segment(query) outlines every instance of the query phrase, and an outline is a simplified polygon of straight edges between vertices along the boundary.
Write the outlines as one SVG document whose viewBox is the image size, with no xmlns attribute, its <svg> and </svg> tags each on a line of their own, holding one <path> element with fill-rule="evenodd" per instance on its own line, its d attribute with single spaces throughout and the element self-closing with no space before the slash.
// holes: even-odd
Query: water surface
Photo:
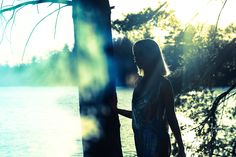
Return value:
<svg viewBox="0 0 236 157">
<path fill-rule="evenodd" d="M 78 95 L 78 89 L 73 87 L 4 87 L 0 87 L 0 157 L 82 157 L 81 131 L 80 129 Z M 134 144 L 133 133 L 131 125 L 131 120 L 120 115 L 122 151 L 123 150 L 124 157 L 134 157 L 136 153 Z M 117 89 L 118 99 L 118 108 L 131 109 L 132 89 L 120 88 Z M 184 143 L 189 145 L 193 148 L 187 152 L 188 156 L 194 155 L 194 148 L 200 146 L 196 139 L 195 131 L 186 131 L 192 129 L 191 128 L 181 131 Z M 181 112 L 177 112 L 177 117 L 181 126 L 185 125 L 194 126 L 194 122 L 190 118 L 186 117 L 186 113 Z M 235 119 L 231 120 L 227 117 L 221 116 L 221 122 L 230 126 L 235 124 Z M 231 98 L 227 103 L 227 106 L 233 108 L 235 105 L 235 99 Z M 212 105 L 208 101 L 205 105 Z M 219 93 L 223 92 L 219 89 Z M 224 111 L 228 111 L 227 107 Z M 187 96 L 191 99 L 191 96 Z"/>
<path fill-rule="evenodd" d="M 66 88 L 62 87 L 55 88 L 39 87 L 2 87 L 0 90 L 0 157 L 82 157 L 82 149 L 80 129 L 78 102 L 78 92 L 77 88 L 70 87 Z M 131 129 L 131 120 L 120 116 L 121 124 L 121 137 L 123 149 L 125 156 L 132 156 L 135 154 L 134 150 L 133 133 Z M 118 89 L 119 107 L 124 108 L 130 108 L 130 101 L 132 93 L 130 89 Z"/>
</svg>

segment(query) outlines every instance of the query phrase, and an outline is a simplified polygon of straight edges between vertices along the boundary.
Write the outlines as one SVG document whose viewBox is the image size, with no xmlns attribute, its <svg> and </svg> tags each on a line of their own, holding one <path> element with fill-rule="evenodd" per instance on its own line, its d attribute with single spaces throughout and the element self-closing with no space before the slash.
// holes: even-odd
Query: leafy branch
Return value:
<svg viewBox="0 0 236 157">
<path fill-rule="evenodd" d="M 209 154 L 210 157 L 214 155 L 214 151 L 217 146 L 216 141 L 216 137 L 219 129 L 217 123 L 217 119 L 216 115 L 217 113 L 217 109 L 223 101 L 228 98 L 230 98 L 226 96 L 228 96 L 230 93 L 230 96 L 236 95 L 236 91 L 232 94 L 231 95 L 230 92 L 236 88 L 236 83 L 235 83 L 226 91 L 217 96 L 213 103 L 212 107 L 208 110 L 207 111 L 207 116 L 197 127 L 192 129 L 193 130 L 197 129 L 198 135 L 207 137 L 208 134 L 210 138 L 208 141 L 206 137 L 201 146 L 200 149 L 202 149 L 206 150 Z M 207 124 L 208 126 L 206 130 L 204 129 Z"/>
<path fill-rule="evenodd" d="M 125 17 L 126 18 L 122 20 L 116 19 L 118 20 L 113 21 L 112 28 L 118 32 L 121 33 L 121 32 L 125 32 L 133 30 L 136 30 L 143 26 L 143 24 L 145 24 L 150 21 L 153 21 L 157 23 L 158 16 L 163 14 L 166 11 L 161 11 L 161 10 L 165 5 L 166 7 L 167 2 L 161 4 L 157 9 L 153 10 L 150 8 L 147 9 L 139 13 L 135 13 L 129 14 Z"/>
</svg>

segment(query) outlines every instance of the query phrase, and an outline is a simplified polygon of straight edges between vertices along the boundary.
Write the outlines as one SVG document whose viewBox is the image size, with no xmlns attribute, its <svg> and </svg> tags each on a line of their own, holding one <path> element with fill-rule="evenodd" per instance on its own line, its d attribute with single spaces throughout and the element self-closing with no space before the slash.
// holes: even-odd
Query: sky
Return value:
<svg viewBox="0 0 236 157">
<path fill-rule="evenodd" d="M 4 34 L 3 32 L 4 28 L 4 19 L 0 16 L 0 21 L 2 24 L 0 26 L 0 47 L 0 64 L 5 64 L 14 65 L 22 62 L 22 57 L 26 43 L 33 28 L 41 19 L 49 13 L 58 8 L 58 5 L 40 4 L 38 8 L 35 6 L 28 6 L 20 10 L 17 14 L 13 28 L 10 22 Z M 73 24 L 71 11 L 71 7 L 65 7 L 60 11 L 58 20 L 57 21 L 57 25 L 55 28 L 57 12 L 53 14 L 40 23 L 35 29 L 29 41 L 24 54 L 23 62 L 29 62 L 33 56 L 41 58 L 46 58 L 49 54 L 50 51 L 57 50 L 61 50 L 67 43 L 72 49 L 73 41 Z M 223 4 L 224 0 L 169 0 L 169 8 L 175 10 L 177 18 L 184 24 L 201 22 L 206 23 L 215 24 L 220 10 Z M 164 0 L 110 0 L 110 5 L 116 7 L 112 11 L 111 19 L 122 18 L 126 14 L 132 12 L 138 12 L 147 7 L 157 7 L 159 3 L 157 2 L 164 2 Z M 228 0 L 226 5 L 222 13 L 219 23 L 219 27 L 224 27 L 232 22 L 236 23 L 236 16 L 233 15 L 236 9 L 236 0 Z M 8 13 L 3 15 L 8 18 L 12 15 Z M 7 6 L 6 2 L 11 2 L 9 0 L 3 2 Z M 194 18 L 193 18 L 196 14 L 198 15 Z M 56 29 L 56 34 L 54 34 Z"/>
</svg>

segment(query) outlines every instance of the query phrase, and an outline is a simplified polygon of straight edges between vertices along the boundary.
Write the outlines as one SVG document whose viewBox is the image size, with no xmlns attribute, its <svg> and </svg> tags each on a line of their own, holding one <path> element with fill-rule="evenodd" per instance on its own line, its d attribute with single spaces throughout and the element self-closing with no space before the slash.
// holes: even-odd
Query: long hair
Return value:
<svg viewBox="0 0 236 157">
<path fill-rule="evenodd" d="M 139 41 L 134 44 L 133 49 L 134 60 L 139 57 L 142 56 L 146 56 L 144 57 L 143 58 L 142 63 L 148 65 L 150 69 L 151 69 L 159 75 L 162 76 L 168 76 L 170 73 L 163 56 L 161 50 L 159 46 L 154 40 L 150 39 L 145 39 Z M 136 63 L 138 70 L 139 75 L 142 75 L 144 69 L 143 69 L 139 67 L 141 66 Z M 144 72 L 145 74 L 145 71 Z"/>
</svg>

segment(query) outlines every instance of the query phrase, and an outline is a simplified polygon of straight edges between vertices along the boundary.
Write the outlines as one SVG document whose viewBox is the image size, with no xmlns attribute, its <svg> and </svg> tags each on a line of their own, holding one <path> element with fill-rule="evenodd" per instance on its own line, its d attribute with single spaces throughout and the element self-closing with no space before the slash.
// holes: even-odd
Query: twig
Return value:
<svg viewBox="0 0 236 157">
<path fill-rule="evenodd" d="M 236 89 L 236 83 L 234 84 L 226 91 L 222 93 L 218 96 L 216 98 L 214 101 L 212 106 L 210 110 L 209 111 L 208 115 L 200 124 L 200 125 L 190 130 L 193 130 L 200 127 L 200 126 L 202 127 L 198 130 L 202 130 L 207 121 L 210 119 L 215 112 L 217 108 L 221 103 L 225 101 L 226 100 L 220 101 L 227 96 L 235 87 Z"/>
<path fill-rule="evenodd" d="M 0 43 L 1 44 L 4 38 L 4 34 L 6 34 L 6 30 L 8 25 L 13 18 L 15 13 L 15 10 L 14 10 L 11 16 L 7 21 L 5 26 L 3 30 L 3 33 Z"/>
<path fill-rule="evenodd" d="M 233 143 L 232 156 L 233 157 L 235 157 L 236 155 L 236 138 L 235 138 Z"/>
<path fill-rule="evenodd" d="M 35 25 L 30 33 L 24 48 L 23 54 L 21 60 L 23 61 L 24 56 L 26 51 L 27 46 L 34 31 L 38 25 L 48 17 L 59 10 L 65 7 L 69 6 L 70 5 L 65 5 L 61 7 L 48 14 L 44 17 Z"/>
<path fill-rule="evenodd" d="M 60 12 L 60 11 L 59 9 L 57 15 L 56 19 L 54 29 L 55 27 L 54 32 L 54 40 L 56 36 L 57 24 Z M 59 7 L 60 9 L 60 5 L 59 3 Z"/>
<path fill-rule="evenodd" d="M 49 7 L 53 5 L 53 3 L 51 3 L 47 6 Z"/>
<path fill-rule="evenodd" d="M 36 7 L 37 7 L 37 12 L 39 15 L 39 10 L 38 3 Z"/>
<path fill-rule="evenodd" d="M 211 157 L 214 155 L 214 151 L 216 148 L 216 139 L 218 131 L 217 119 L 216 114 L 217 109 L 222 102 L 226 100 L 221 101 L 223 100 L 221 99 L 226 99 L 226 97 L 232 90 L 236 88 L 236 83 L 235 83 L 226 91 L 222 93 L 218 96 L 216 98 L 213 103 L 212 107 L 208 110 L 208 114 L 206 118 L 196 127 L 194 128 L 195 130 L 196 128 L 200 135 L 207 136 L 207 134 L 209 134 L 211 138 L 207 141 L 204 141 L 203 144 L 204 148 L 202 149 L 207 149 L 208 154 L 209 152 L 209 157 Z M 203 131 L 205 130 L 203 129 L 205 125 L 208 125 L 208 127 L 207 131 Z M 191 130 L 193 130 L 192 128 Z"/>
<path fill-rule="evenodd" d="M 15 1 L 16 0 L 13 0 L 12 5 L 14 5 Z"/>
<path fill-rule="evenodd" d="M 9 8 L 2 9 L 0 10 L 0 14 L 5 13 L 3 12 L 11 11 L 24 6 L 30 5 L 34 5 L 42 3 L 48 3 L 46 2 L 56 3 L 67 4 L 65 5 L 70 6 L 72 5 L 72 1 L 66 0 L 61 1 L 63 0 L 39 0 L 37 1 L 29 1 L 21 3 L 17 5 L 8 7 Z"/>
<path fill-rule="evenodd" d="M 222 102 L 223 102 L 231 97 L 236 95 L 236 92 L 233 93 L 228 96 L 227 96 L 225 100 L 222 100 Z"/>
<path fill-rule="evenodd" d="M 0 14 L 0 17 L 2 17 L 4 21 L 4 22 L 8 22 L 7 21 L 4 15 L 2 14 Z"/>
<path fill-rule="evenodd" d="M 227 0 L 225 0 L 225 1 L 219 13 L 216 23 L 215 28 L 215 33 L 217 31 L 218 27 L 219 20 L 222 12 L 227 2 Z"/>
<path fill-rule="evenodd" d="M 10 42 L 12 37 L 12 32 L 13 28 L 16 18 L 17 13 L 23 8 L 25 7 L 20 7 L 22 8 L 18 8 L 18 10 L 16 10 L 13 18 L 11 27 L 10 32 Z"/>
<path fill-rule="evenodd" d="M 2 0 L 1 5 L 1 9 L 3 6 L 4 0 Z"/>
</svg>

